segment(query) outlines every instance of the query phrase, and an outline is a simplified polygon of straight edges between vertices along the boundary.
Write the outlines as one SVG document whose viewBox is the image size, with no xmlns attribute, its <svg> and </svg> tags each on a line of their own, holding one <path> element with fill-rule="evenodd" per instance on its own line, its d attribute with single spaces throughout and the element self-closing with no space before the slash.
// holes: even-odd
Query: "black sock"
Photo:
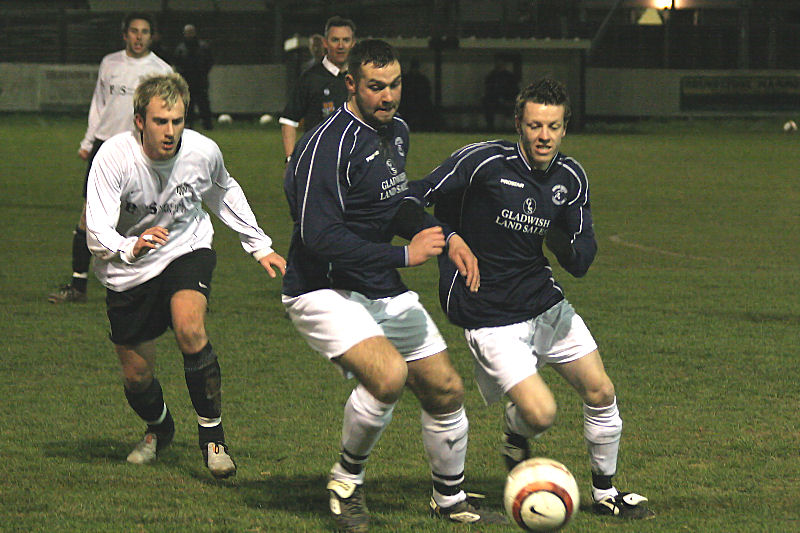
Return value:
<svg viewBox="0 0 800 533">
<path fill-rule="evenodd" d="M 506 431 L 505 433 L 507 438 L 507 442 L 519 448 L 525 449 L 528 447 L 528 443 L 527 439 L 523 436 L 516 433 Z"/>
<path fill-rule="evenodd" d="M 439 479 L 454 482 L 456 483 L 449 485 L 441 481 L 433 480 L 433 488 L 440 494 L 447 496 L 456 496 L 461 490 L 461 483 L 459 481 L 464 479 L 464 473 L 463 472 L 457 475 L 445 476 L 440 474 L 434 473 L 434 476 Z"/>
<path fill-rule="evenodd" d="M 613 476 L 602 475 L 592 472 L 592 484 L 594 488 L 602 490 L 607 490 L 613 488 L 612 480 Z"/>
<path fill-rule="evenodd" d="M 195 354 L 184 354 L 184 363 L 185 379 L 190 397 L 195 410 L 199 417 L 207 419 L 217 419 L 221 417 L 221 370 L 216 356 L 209 341 L 205 347 Z M 198 425 L 199 444 L 202 449 L 209 442 L 224 442 L 224 431 L 221 423 L 210 427 Z"/>
<path fill-rule="evenodd" d="M 210 427 L 205 427 L 198 424 L 198 443 L 201 449 L 204 449 L 209 442 L 225 443 L 225 434 L 221 421 L 218 425 Z"/>
<path fill-rule="evenodd" d="M 147 429 L 147 433 L 154 433 L 159 436 L 157 443 L 157 450 L 160 450 L 171 442 L 175 431 L 174 421 L 170 411 L 167 407 L 166 416 L 160 424 L 148 424 Z"/>
<path fill-rule="evenodd" d="M 81 278 L 73 275 L 71 283 L 74 288 L 82 292 L 86 292 L 88 281 L 88 272 L 91 258 L 91 254 L 86 243 L 86 231 L 76 227 L 73 234 L 72 253 L 72 268 L 74 273 L 82 274 Z"/>
<path fill-rule="evenodd" d="M 352 456 L 352 454 L 344 451 L 340 454 L 339 463 L 342 468 L 350 474 L 355 476 L 361 474 L 364 468 L 364 464 L 369 456 L 361 456 L 357 459 L 363 461 L 359 463 L 355 463 L 348 461 L 345 457 L 345 453 Z"/>
<path fill-rule="evenodd" d="M 164 402 L 162 390 L 159 381 L 154 377 L 149 386 L 143 392 L 136 392 L 130 391 L 126 386 L 125 391 L 126 399 L 131 407 L 142 420 L 149 424 L 158 422 L 166 406 Z"/>
</svg>

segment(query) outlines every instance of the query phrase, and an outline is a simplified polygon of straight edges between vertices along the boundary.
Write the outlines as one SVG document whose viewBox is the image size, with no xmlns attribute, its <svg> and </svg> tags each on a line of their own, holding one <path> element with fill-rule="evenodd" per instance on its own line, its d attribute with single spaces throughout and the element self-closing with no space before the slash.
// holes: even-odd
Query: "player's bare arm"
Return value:
<svg viewBox="0 0 800 533">
<path fill-rule="evenodd" d="M 167 243 L 169 230 L 160 226 L 156 226 L 145 230 L 139 237 L 132 251 L 135 257 L 141 257 L 152 249 Z"/>
<path fill-rule="evenodd" d="M 480 286 L 480 274 L 477 259 L 465 241 L 457 234 L 454 234 L 449 238 L 448 245 L 448 256 L 465 280 L 470 292 L 477 292 Z"/>
<path fill-rule="evenodd" d="M 285 124 L 281 124 L 281 132 L 284 149 L 287 159 L 287 163 L 289 157 L 290 157 L 294 148 L 297 136 L 297 128 L 290 125 Z"/>
<path fill-rule="evenodd" d="M 278 270 L 281 275 L 285 275 L 286 264 L 286 260 L 281 256 L 275 252 L 273 252 L 259 259 L 259 263 L 263 266 L 271 278 L 276 278 L 277 274 L 273 268 Z"/>
<path fill-rule="evenodd" d="M 412 239 L 408 246 L 408 266 L 417 266 L 425 262 L 432 257 L 439 256 L 442 252 L 446 243 L 444 234 L 441 227 L 435 226 L 423 230 L 417 233 Z"/>
</svg>

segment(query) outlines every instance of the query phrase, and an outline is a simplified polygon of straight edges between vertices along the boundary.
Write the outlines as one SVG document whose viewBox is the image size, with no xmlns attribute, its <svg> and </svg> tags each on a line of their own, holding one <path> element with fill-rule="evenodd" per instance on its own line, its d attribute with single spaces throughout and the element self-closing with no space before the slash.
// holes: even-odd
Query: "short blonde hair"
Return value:
<svg viewBox="0 0 800 533">
<path fill-rule="evenodd" d="M 138 85 L 134 94 L 134 115 L 140 115 L 143 119 L 146 118 L 146 108 L 154 97 L 162 98 L 165 102 L 168 108 L 174 107 L 180 98 L 183 102 L 185 107 L 185 111 L 188 111 L 190 103 L 190 96 L 188 84 L 180 74 L 174 73 L 169 74 L 155 75 L 147 78 Z"/>
</svg>

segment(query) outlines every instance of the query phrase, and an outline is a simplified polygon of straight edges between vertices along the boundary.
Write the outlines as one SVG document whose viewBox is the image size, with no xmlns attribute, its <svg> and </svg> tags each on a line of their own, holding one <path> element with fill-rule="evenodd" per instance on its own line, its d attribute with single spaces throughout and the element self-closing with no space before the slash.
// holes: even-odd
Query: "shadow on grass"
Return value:
<svg viewBox="0 0 800 533">
<path fill-rule="evenodd" d="M 328 497 L 326 489 L 327 475 L 321 474 L 291 476 L 270 476 L 262 480 L 244 480 L 235 484 L 245 504 L 250 508 L 279 510 L 297 514 L 310 514 L 327 513 L 328 505 Z M 414 477 L 392 476 L 386 477 L 368 478 L 365 487 L 368 508 L 383 513 L 406 512 L 411 508 L 418 507 L 426 510 L 431 493 L 431 480 Z M 484 492 L 483 488 L 491 488 L 486 495 L 486 508 L 498 510 L 502 504 L 502 487 L 496 487 L 496 480 L 478 479 L 467 480 L 464 489 L 471 492 Z"/>
<path fill-rule="evenodd" d="M 132 449 L 134 444 L 128 441 L 112 439 L 89 439 L 85 440 L 66 440 L 46 442 L 43 446 L 43 456 L 71 459 L 83 463 L 91 463 L 99 460 L 108 461 L 120 461 L 125 462 L 127 456 Z"/>
<path fill-rule="evenodd" d="M 127 457 L 136 444 L 136 441 L 105 438 L 53 441 L 43 444 L 42 450 L 45 457 L 69 459 L 79 463 L 118 463 L 125 466 Z M 181 470 L 199 479 L 209 475 L 203 467 L 201 452 L 195 443 L 173 441 L 167 448 L 159 452 L 157 463 L 167 468 Z M 199 474 L 193 470 L 196 466 Z"/>
</svg>

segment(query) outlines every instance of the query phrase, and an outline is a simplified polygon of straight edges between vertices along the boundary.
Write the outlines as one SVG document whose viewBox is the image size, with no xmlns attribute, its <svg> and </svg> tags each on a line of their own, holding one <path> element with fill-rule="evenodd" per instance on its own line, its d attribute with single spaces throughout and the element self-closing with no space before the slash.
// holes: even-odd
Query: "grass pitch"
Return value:
<svg viewBox="0 0 800 533">
<path fill-rule="evenodd" d="M 647 495 L 658 517 L 645 523 L 621 523 L 579 512 L 569 532 L 790 532 L 800 530 L 799 404 L 800 246 L 796 176 L 800 137 L 781 133 L 782 119 L 754 121 L 645 123 L 592 128 L 566 137 L 563 151 L 581 160 L 589 175 L 599 252 L 590 274 L 578 281 L 555 269 L 569 299 L 591 328 L 615 385 L 625 423 L 617 486 Z M 83 164 L 76 155 L 86 118 L 5 115 L 0 123 L 3 235 L 0 307 L 4 334 L 0 349 L 0 393 L 4 422 L 0 428 L 0 531 L 330 531 L 324 479 L 338 452 L 342 405 L 353 385 L 306 346 L 283 315 L 279 281 L 272 281 L 242 250 L 235 235 L 219 224 L 215 243 L 219 256 L 207 327 L 222 364 L 226 431 L 240 471 L 232 482 L 215 482 L 204 468 L 196 442 L 195 421 L 183 379 L 180 355 L 169 333 L 159 340 L 159 375 L 178 427 L 175 442 L 155 466 L 135 467 L 124 460 L 144 428 L 125 403 L 104 310 L 104 291 L 92 277 L 88 305 L 53 306 L 46 301 L 47 292 L 69 279 L 71 233 L 80 211 Z M 375 532 L 515 531 L 513 526 L 458 527 L 428 518 L 429 472 L 420 440 L 417 402 L 406 393 L 369 463 L 367 493 Z M 282 189 L 283 160 L 278 130 L 239 122 L 210 133 L 223 149 L 230 172 L 241 182 L 261 224 L 282 254 L 287 250 L 290 225 Z M 484 407 L 471 377 L 471 361 L 459 330 L 446 322 L 436 302 L 436 271 L 434 262 L 403 272 L 408 285 L 420 293 L 448 341 L 452 357 L 465 380 L 471 428 L 466 487 L 487 493 L 489 505 L 500 507 L 505 475 L 498 452 L 501 407 Z M 559 421 L 534 446 L 535 453 L 563 461 L 577 476 L 584 506 L 589 503 L 589 473 L 578 397 L 550 370 L 543 371 L 559 402 Z M 417 178 L 463 144 L 488 138 L 485 134 L 413 134 L 408 173 Z"/>
</svg>

